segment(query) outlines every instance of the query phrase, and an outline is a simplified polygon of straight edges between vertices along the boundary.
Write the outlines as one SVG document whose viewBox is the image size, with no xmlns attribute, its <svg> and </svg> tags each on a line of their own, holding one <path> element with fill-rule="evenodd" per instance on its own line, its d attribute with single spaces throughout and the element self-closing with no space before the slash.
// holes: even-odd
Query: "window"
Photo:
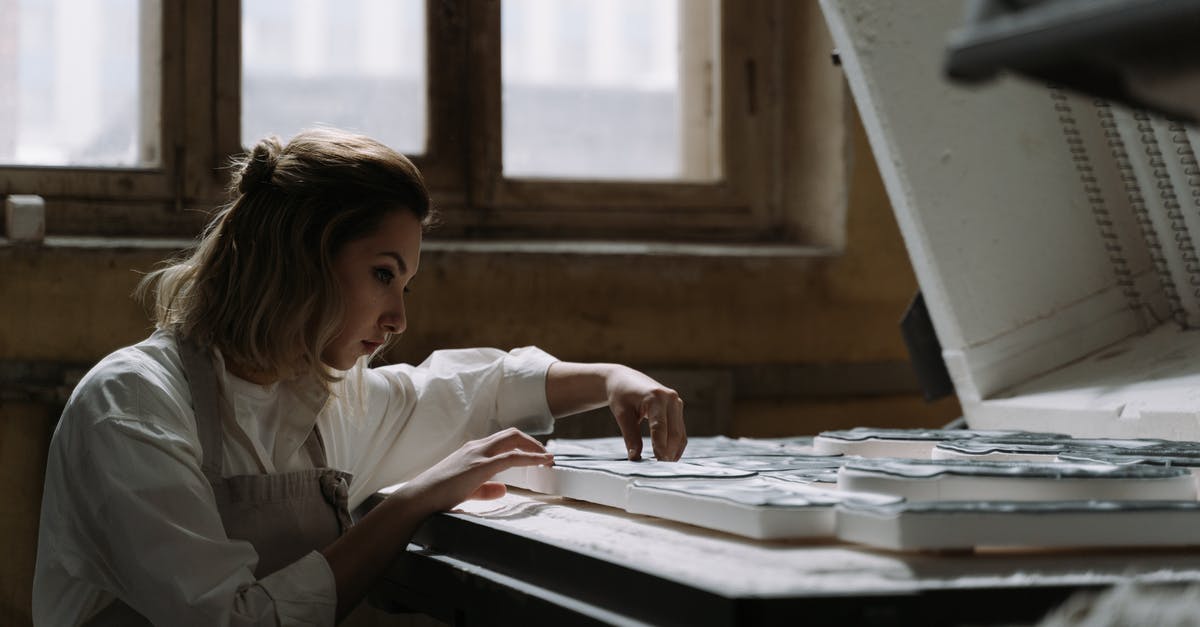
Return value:
<svg viewBox="0 0 1200 627">
<path fill-rule="evenodd" d="M 505 177 L 610 180 L 720 180 L 720 162 L 709 148 L 720 134 L 716 118 L 717 46 L 712 33 L 716 4 L 703 0 L 549 0 L 506 0 L 501 4 L 502 166 Z"/>
<path fill-rule="evenodd" d="M 0 35 L 11 48 L 0 60 L 0 93 L 16 95 L 4 98 L 0 120 L 0 164 L 32 166 L 76 166 L 141 168 L 158 166 L 160 155 L 158 130 L 159 102 L 156 97 L 143 98 L 142 82 L 155 85 L 161 74 L 156 65 L 159 48 L 154 16 L 143 15 L 138 0 L 114 0 L 108 3 L 55 0 L 15 0 L 14 5 L 0 15 Z M 145 11 L 158 9 L 147 3 Z M 150 31 L 141 37 L 143 25 Z"/>
<path fill-rule="evenodd" d="M 204 211 L 194 211 L 200 204 L 209 209 L 221 186 L 214 129 L 213 41 L 214 7 L 155 0 L 0 0 L 0 80 L 15 97 L 2 99 L 12 108 L 0 113 L 0 141 L 9 143 L 0 165 L 0 194 L 38 194 L 46 199 L 46 231 L 52 235 L 191 235 L 204 224 Z"/>
<path fill-rule="evenodd" d="M 673 241 L 804 243 L 835 248 L 841 246 L 845 176 L 845 124 L 821 124 L 842 117 L 845 105 L 842 78 L 830 61 L 831 45 L 817 4 L 784 0 L 753 2 L 688 0 L 677 4 L 679 89 L 695 107 L 680 117 L 689 153 L 710 162 L 702 166 L 687 166 L 675 180 L 584 179 L 506 172 L 505 107 L 503 80 L 503 4 L 528 0 L 470 3 L 468 66 L 471 78 L 468 205 L 449 223 L 468 235 L 479 232 L 526 237 L 563 237 Z M 706 83 L 711 82 L 711 98 L 703 96 Z M 518 34 L 528 24 L 510 24 Z M 707 76 L 695 68 L 712 65 Z"/>
<path fill-rule="evenodd" d="M 273 133 L 285 138 L 306 127 L 323 124 L 364 132 L 406 154 L 419 155 L 426 151 L 425 6 L 421 0 L 243 0 L 241 37 L 242 65 L 240 138 L 244 146 L 252 146 L 259 138 Z"/>
<path fill-rule="evenodd" d="M 815 3 L 718 0 L 219 0 L 197 4 L 149 0 L 0 0 L 7 9 L 0 17 L 0 41 L 21 41 L 13 33 L 66 42 L 70 56 L 57 56 L 55 46 L 0 46 L 0 84 L 21 96 L 0 105 L 0 193 L 37 193 L 47 198 L 47 232 L 98 235 L 192 235 L 204 223 L 207 211 L 222 201 L 227 159 L 267 133 L 287 138 L 305 126 L 328 124 L 367 132 L 415 158 L 445 216 L 440 238 L 518 238 L 786 242 L 838 246 L 844 182 L 844 126 L 812 123 L 840 118 L 844 101 L 841 76 L 829 61 L 830 43 Z M 69 2 L 80 19 L 103 27 L 72 36 L 62 5 Z M 64 66 L 61 88 L 48 79 L 47 63 Z"/>
<path fill-rule="evenodd" d="M 177 88 L 178 69 L 167 58 L 179 58 L 177 53 L 163 44 L 163 24 L 178 17 L 159 0 L 6 0 L 0 13 L 0 92 L 6 95 L 0 102 L 0 193 L 35 193 L 58 198 L 91 198 L 107 196 L 113 187 L 128 199 L 168 198 L 173 160 L 163 149 L 172 142 L 169 128 L 178 112 L 170 106 L 167 94 Z"/>
</svg>

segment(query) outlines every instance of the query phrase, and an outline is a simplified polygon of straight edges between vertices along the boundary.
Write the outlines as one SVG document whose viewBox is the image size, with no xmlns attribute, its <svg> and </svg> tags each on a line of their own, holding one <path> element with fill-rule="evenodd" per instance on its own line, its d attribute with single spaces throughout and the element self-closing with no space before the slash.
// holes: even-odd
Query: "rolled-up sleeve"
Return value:
<svg viewBox="0 0 1200 627">
<path fill-rule="evenodd" d="M 403 364 L 378 367 L 365 372 L 366 420 L 354 433 L 341 438 L 346 447 L 336 454 L 355 475 L 351 493 L 352 505 L 388 485 L 406 480 L 445 457 L 467 441 L 513 426 L 533 435 L 551 432 L 555 421 L 548 405 L 545 392 L 547 370 L 557 359 L 534 346 L 507 351 L 485 348 L 437 351 L 417 367 Z M 354 421 L 332 418 L 326 423 L 332 431 L 354 425 Z"/>
<path fill-rule="evenodd" d="M 155 624 L 190 625 L 334 625 L 336 608 L 336 589 L 332 572 L 322 555 L 314 552 L 260 580 L 253 575 L 258 555 L 248 542 L 227 538 L 211 489 L 200 468 L 195 439 L 139 418 L 109 416 L 62 436 L 69 441 L 53 452 L 47 468 L 47 486 L 62 492 L 48 495 L 43 514 L 43 531 L 54 543 L 60 566 L 69 577 L 85 580 L 127 603 Z M 54 593 L 53 587 L 35 585 L 35 606 L 54 603 L 52 599 L 37 597 Z"/>
<path fill-rule="evenodd" d="M 504 374 L 498 388 L 496 402 L 495 430 L 511 427 L 515 427 L 532 434 L 545 434 L 553 431 L 554 419 L 548 404 L 546 394 L 546 377 L 549 366 L 557 360 L 548 354 L 533 346 L 512 351 L 502 362 Z"/>
<path fill-rule="evenodd" d="M 280 625 L 333 625 L 336 618 L 336 597 L 334 576 L 328 563 L 319 552 L 313 551 L 290 565 L 260 580 L 259 584 L 275 603 Z"/>
</svg>

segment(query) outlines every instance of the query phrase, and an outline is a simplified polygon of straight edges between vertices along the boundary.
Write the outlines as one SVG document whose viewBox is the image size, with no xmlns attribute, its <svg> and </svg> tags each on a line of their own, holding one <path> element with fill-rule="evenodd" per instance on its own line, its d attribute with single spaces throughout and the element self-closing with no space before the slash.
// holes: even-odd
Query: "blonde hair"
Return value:
<svg viewBox="0 0 1200 627">
<path fill-rule="evenodd" d="M 274 136 L 262 140 L 248 154 L 234 160 L 234 172 L 230 189 L 233 200 L 219 209 L 190 252 L 142 278 L 136 293 L 158 327 L 173 330 L 183 339 L 218 348 L 227 362 L 276 378 L 290 378 L 312 374 L 327 385 L 338 379 L 320 360 L 324 348 L 341 331 L 343 302 L 331 268 L 335 254 L 347 243 L 370 234 L 390 211 L 411 211 L 423 225 L 431 224 L 433 213 L 422 175 L 407 157 L 370 138 L 333 129 L 303 131 L 284 146 Z"/>
</svg>

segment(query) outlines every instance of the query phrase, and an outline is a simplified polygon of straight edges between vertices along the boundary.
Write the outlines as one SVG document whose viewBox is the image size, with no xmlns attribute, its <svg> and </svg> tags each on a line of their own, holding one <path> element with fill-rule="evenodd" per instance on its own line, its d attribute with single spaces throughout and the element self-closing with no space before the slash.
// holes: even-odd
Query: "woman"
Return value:
<svg viewBox="0 0 1200 627">
<path fill-rule="evenodd" d="M 272 139 L 258 144 L 234 176 L 235 199 L 216 216 L 189 257 L 148 275 L 138 292 L 152 302 L 157 329 L 147 340 L 107 356 L 78 385 L 54 434 L 49 452 L 34 588 L 34 622 L 47 625 L 84 624 L 258 625 L 331 624 L 354 607 L 424 518 L 469 498 L 495 498 L 505 489 L 487 479 L 507 467 L 552 464 L 552 455 L 522 431 L 549 432 L 555 417 L 610 405 L 635 460 L 640 454 L 639 422 L 649 420 L 656 457 L 677 460 L 686 444 L 679 396 L 639 372 L 618 365 L 563 363 L 533 347 L 506 352 L 490 349 L 439 351 L 418 367 L 399 365 L 368 369 L 367 362 L 406 328 L 404 292 L 418 269 L 423 227 L 431 220 L 430 200 L 420 174 L 407 158 L 368 138 L 331 130 L 303 132 L 284 147 Z M 406 485 L 352 526 L 348 510 L 384 486 L 407 479 Z"/>
</svg>

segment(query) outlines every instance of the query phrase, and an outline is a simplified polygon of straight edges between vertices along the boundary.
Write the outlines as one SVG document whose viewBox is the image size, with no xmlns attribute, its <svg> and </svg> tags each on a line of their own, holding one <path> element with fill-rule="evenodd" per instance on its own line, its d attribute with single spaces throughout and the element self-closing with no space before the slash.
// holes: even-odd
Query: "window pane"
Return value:
<svg viewBox="0 0 1200 627">
<path fill-rule="evenodd" d="M 424 0 L 243 0 L 242 43 L 243 66 L 241 138 L 244 146 L 251 146 L 268 133 L 287 138 L 303 129 L 323 124 L 365 133 L 408 155 L 424 153 L 426 143 L 425 16 Z"/>
<path fill-rule="evenodd" d="M 504 0 L 502 5 L 503 159 L 505 176 L 553 178 L 714 180 L 720 177 L 716 96 L 717 72 L 716 1 L 705 0 Z"/>
<path fill-rule="evenodd" d="M 160 4 L 158 0 L 0 0 L 0 165 L 151 167 L 158 164 L 159 77 Z"/>
</svg>

